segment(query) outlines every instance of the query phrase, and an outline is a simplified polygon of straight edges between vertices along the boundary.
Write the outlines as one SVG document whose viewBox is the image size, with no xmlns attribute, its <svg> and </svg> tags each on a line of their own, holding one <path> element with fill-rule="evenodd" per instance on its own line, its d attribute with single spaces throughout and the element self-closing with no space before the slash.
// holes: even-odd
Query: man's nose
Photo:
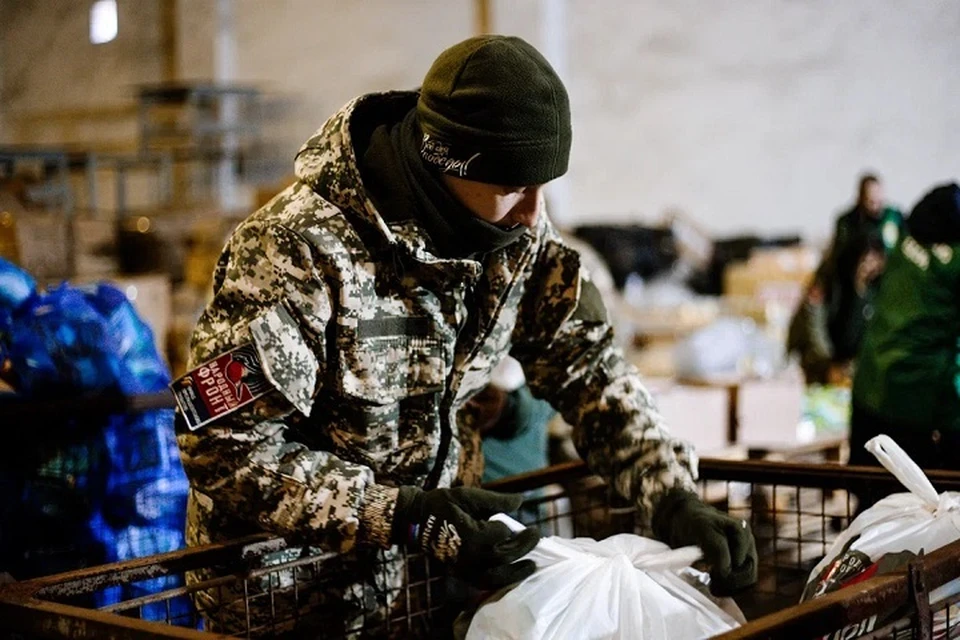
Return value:
<svg viewBox="0 0 960 640">
<path fill-rule="evenodd" d="M 543 200 L 543 186 L 538 186 L 525 192 L 523 200 L 515 207 L 513 214 L 513 223 L 520 224 L 528 228 L 534 227 L 541 209 Z"/>
</svg>

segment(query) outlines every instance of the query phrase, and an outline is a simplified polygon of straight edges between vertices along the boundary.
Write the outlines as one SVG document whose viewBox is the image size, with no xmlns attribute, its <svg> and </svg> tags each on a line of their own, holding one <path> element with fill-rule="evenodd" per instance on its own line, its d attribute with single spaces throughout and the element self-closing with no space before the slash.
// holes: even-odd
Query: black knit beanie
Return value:
<svg viewBox="0 0 960 640">
<path fill-rule="evenodd" d="M 420 154 L 424 162 L 438 171 L 474 181 L 509 186 L 543 185 L 567 172 L 572 136 L 569 100 L 564 85 L 546 59 L 530 44 L 517 37 L 486 35 L 468 39 L 442 52 L 425 76 L 417 106 L 419 122 L 423 132 Z"/>
<path fill-rule="evenodd" d="M 914 208 L 906 222 L 910 235 L 923 244 L 943 243 L 952 244 L 960 243 L 960 187 L 956 183 L 942 184 L 928 192 Z"/>
</svg>

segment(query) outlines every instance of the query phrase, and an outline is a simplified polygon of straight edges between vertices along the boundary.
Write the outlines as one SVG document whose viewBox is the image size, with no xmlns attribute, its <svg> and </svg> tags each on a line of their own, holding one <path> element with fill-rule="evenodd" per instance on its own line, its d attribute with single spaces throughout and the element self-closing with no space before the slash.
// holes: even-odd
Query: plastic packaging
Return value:
<svg viewBox="0 0 960 640">
<path fill-rule="evenodd" d="M 717 600 L 707 594 L 708 577 L 689 567 L 701 556 L 699 549 L 689 547 L 673 550 L 663 543 L 631 534 L 619 534 L 601 541 L 586 538 L 566 539 L 555 537 L 543 538 L 527 557 L 537 563 L 537 571 L 529 578 L 479 609 L 472 620 L 465 639 L 574 640 L 578 638 L 605 639 L 701 639 L 731 630 L 743 623 L 743 616 L 731 599 Z M 515 530 L 523 526 L 502 515 L 493 516 Z"/>
<path fill-rule="evenodd" d="M 0 570 L 21 579 L 182 548 L 188 483 L 180 462 L 174 434 L 172 409 L 94 419 L 77 416 L 58 424 L 4 425 L 10 429 L 20 429 L 32 443 L 0 468 Z M 9 364 L 10 382 L 18 394 L 42 402 L 47 399 L 102 393 L 134 394 L 165 391 L 170 377 L 149 330 L 121 290 L 106 284 L 82 287 L 63 284 L 46 291 L 38 291 L 32 277 L 0 258 L 0 357 Z M 101 606 L 165 586 L 156 582 L 112 589 L 99 593 L 94 604 Z M 187 609 L 188 600 L 174 601 L 174 608 Z M 167 587 L 177 586 L 179 578 L 162 581 Z"/>
<path fill-rule="evenodd" d="M 921 553 L 929 553 L 960 538 L 960 494 L 949 492 L 938 494 L 923 472 L 889 436 L 880 435 L 867 442 L 866 447 L 909 491 L 892 495 L 881 500 L 858 516 L 833 544 L 822 561 L 811 572 L 802 600 L 808 600 L 857 583 L 876 575 L 902 570 Z M 843 631 L 842 638 L 852 638 L 867 633 L 899 618 L 905 612 L 892 612 L 884 617 L 874 616 Z M 952 620 L 950 638 L 960 634 L 957 624 L 958 607 L 950 606 L 948 618 Z M 936 613 L 934 622 L 941 634 L 946 631 L 947 609 Z"/>
</svg>

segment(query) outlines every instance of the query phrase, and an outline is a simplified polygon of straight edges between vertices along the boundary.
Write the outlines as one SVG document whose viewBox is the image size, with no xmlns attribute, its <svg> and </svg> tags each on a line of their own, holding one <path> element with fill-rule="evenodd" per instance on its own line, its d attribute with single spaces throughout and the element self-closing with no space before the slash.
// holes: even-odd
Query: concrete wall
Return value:
<svg viewBox="0 0 960 640">
<path fill-rule="evenodd" d="M 901 2 L 894 0 L 719 0 L 707 3 L 694 0 L 622 2 L 615 11 L 593 11 L 588 0 L 570 1 L 570 75 L 577 130 L 572 170 L 575 208 L 586 217 L 649 215 L 675 204 L 718 232 L 746 229 L 787 230 L 796 226 L 811 235 L 825 230 L 831 210 L 852 196 L 854 177 L 863 167 L 873 167 L 887 177 L 890 196 L 908 206 L 932 182 L 960 175 L 960 63 L 960 1 Z"/>
<path fill-rule="evenodd" d="M 960 175 L 960 37 L 960 3 L 953 0 L 710 0 L 566 0 L 563 72 L 573 100 L 575 135 L 567 212 L 569 221 L 656 220 L 667 207 L 678 206 L 715 233 L 800 231 L 813 238 L 827 234 L 834 212 L 851 198 L 857 172 L 869 167 L 886 176 L 891 198 L 908 207 L 930 183 Z M 358 92 L 415 86 L 439 50 L 473 33 L 473 3 L 469 0 L 270 0 L 236 0 L 237 80 L 256 82 L 297 102 L 268 128 L 268 136 L 290 154 L 334 110 Z M 8 114 L 0 139 L 29 140 L 33 114 L 49 109 L 122 105 L 130 97 L 129 84 L 158 78 L 160 64 L 150 56 L 158 40 L 154 1 L 120 0 L 120 36 L 116 42 L 95 48 L 86 41 L 86 3 L 0 0 L 0 57 L 4 62 L 0 111 Z M 209 77 L 213 69 L 214 0 L 179 0 L 178 60 L 183 78 Z M 521 35 L 545 47 L 544 20 L 550 0 L 494 0 L 494 30 Z M 71 133 L 66 127 L 43 137 Z"/>
</svg>

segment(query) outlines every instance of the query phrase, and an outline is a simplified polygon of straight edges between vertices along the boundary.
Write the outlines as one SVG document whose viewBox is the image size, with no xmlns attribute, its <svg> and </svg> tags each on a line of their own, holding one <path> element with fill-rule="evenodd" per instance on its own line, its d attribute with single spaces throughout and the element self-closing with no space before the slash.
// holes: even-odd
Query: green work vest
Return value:
<svg viewBox="0 0 960 640">
<path fill-rule="evenodd" d="M 901 239 L 891 253 L 874 302 L 874 314 L 868 325 L 861 345 L 854 378 L 853 397 L 856 403 L 894 422 L 930 429 L 960 430 L 960 399 L 955 381 L 958 373 L 958 340 L 960 329 L 960 244 L 942 244 L 922 245 L 908 235 Z"/>
</svg>

